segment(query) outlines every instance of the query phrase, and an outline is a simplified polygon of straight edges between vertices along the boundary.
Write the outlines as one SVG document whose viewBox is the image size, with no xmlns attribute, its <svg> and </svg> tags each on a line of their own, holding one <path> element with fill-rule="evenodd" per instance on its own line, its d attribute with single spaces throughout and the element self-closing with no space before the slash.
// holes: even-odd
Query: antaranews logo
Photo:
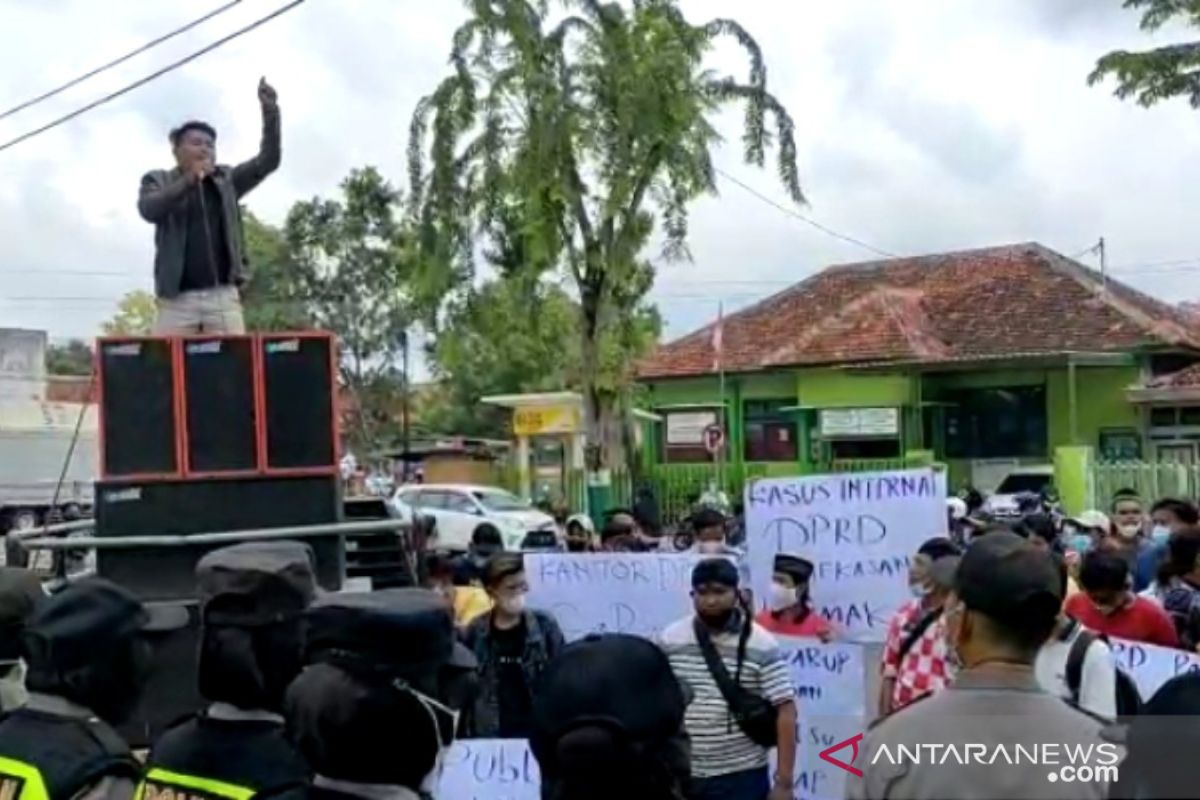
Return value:
<svg viewBox="0 0 1200 800">
<path fill-rule="evenodd" d="M 1117 745 L 1112 743 L 1089 744 L 1055 743 L 1012 744 L 956 743 L 927 743 L 891 744 L 883 743 L 866 756 L 867 767 L 877 764 L 923 766 L 1026 766 L 1047 768 L 1046 780 L 1050 782 L 1081 783 L 1115 783 L 1118 779 L 1121 754 Z M 821 751 L 818 756 L 823 760 L 857 777 L 863 777 L 863 770 L 855 766 L 864 733 L 859 733 Z M 833 755 L 847 748 L 851 748 L 848 761 Z"/>
</svg>

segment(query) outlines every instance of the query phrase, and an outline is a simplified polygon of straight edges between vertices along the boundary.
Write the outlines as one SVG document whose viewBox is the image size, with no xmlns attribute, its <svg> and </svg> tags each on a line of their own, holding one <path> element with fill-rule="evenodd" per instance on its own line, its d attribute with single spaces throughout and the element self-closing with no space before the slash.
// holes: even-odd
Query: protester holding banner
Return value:
<svg viewBox="0 0 1200 800">
<path fill-rule="evenodd" d="M 552 615 L 543 611 L 527 609 L 525 603 L 529 588 L 520 554 L 503 552 L 489 560 L 484 571 L 484 586 L 494 603 L 493 612 L 477 617 L 464 632 L 464 643 L 474 652 L 479 664 L 479 691 L 474 703 L 470 733 L 477 738 L 527 738 L 530 730 L 533 697 L 540 678 L 547 666 L 563 649 L 564 637 L 559 625 Z"/>
<path fill-rule="evenodd" d="M 881 715 L 893 713 L 923 696 L 941 689 L 949 682 L 953 672 L 945 642 L 941 619 L 944 603 L 952 587 L 952 573 L 945 565 L 934 574 L 933 567 L 939 560 L 958 557 L 959 548 L 947 538 L 939 537 L 928 540 L 921 545 L 912 561 L 908 582 L 914 598 L 899 608 L 889 622 L 881 664 L 882 676 L 879 710 Z"/>
<path fill-rule="evenodd" d="M 1078 577 L 1083 591 L 1066 601 L 1066 612 L 1089 628 L 1105 635 L 1170 647 L 1178 646 L 1178 638 L 1170 618 L 1156 603 L 1133 593 L 1129 565 L 1121 555 L 1102 549 L 1088 552 L 1083 559 Z"/>
<path fill-rule="evenodd" d="M 1062 764 L 1071 748 L 1087 748 L 1089 766 L 1115 765 L 1122 755 L 1119 747 L 1100 736 L 1105 724 L 1038 688 L 1033 663 L 1042 645 L 1054 630 L 1062 601 L 1062 578 L 1048 555 L 1029 546 L 1025 540 L 1011 532 L 992 531 L 970 545 L 957 568 L 956 589 L 945 613 L 947 639 L 962 667 L 951 686 L 875 723 L 862 741 L 861 774 L 847 777 L 846 797 L 852 800 L 882 800 L 886 798 L 1041 798 L 1045 800 L 1099 800 L 1107 795 L 1107 779 L 1092 771 L 1060 780 L 1052 771 Z M 1020 753 L 1055 753 L 1038 764 L 1010 755 Z M 926 755 L 936 748 L 946 756 Z M 987 754 L 982 758 L 969 756 L 972 751 Z M 1010 756 L 995 757 L 998 749 Z M 952 744 L 957 754 L 946 754 Z"/>
<path fill-rule="evenodd" d="M 814 567 L 811 561 L 795 555 L 779 554 L 775 556 L 774 571 L 770 593 L 766 599 L 767 606 L 754 620 L 769 632 L 780 635 L 815 637 L 826 643 L 834 636 L 831 623 L 813 608 L 809 594 L 809 584 Z"/>
<path fill-rule="evenodd" d="M 752 621 L 740 606 L 738 569 L 726 558 L 702 560 L 692 571 L 694 614 L 665 628 L 660 641 L 676 676 L 695 695 L 684 718 L 692 744 L 692 786 L 689 800 L 792 800 L 793 794 L 793 771 L 796 753 L 796 712 L 789 672 L 774 636 Z M 768 753 L 777 747 L 777 773 L 773 786 L 768 772 Z"/>
<path fill-rule="evenodd" d="M 619 634 L 592 636 L 569 645 L 547 670 L 535 699 L 530 747 L 540 766 L 543 798 L 553 800 L 675 800 L 683 795 L 690 773 L 690 753 L 683 720 L 689 701 L 662 651 L 644 638 Z"/>
</svg>

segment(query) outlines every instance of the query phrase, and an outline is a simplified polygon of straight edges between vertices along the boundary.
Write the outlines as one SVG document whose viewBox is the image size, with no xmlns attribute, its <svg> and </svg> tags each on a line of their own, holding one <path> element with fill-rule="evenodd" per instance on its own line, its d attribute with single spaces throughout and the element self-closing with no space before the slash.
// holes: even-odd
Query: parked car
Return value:
<svg viewBox="0 0 1200 800">
<path fill-rule="evenodd" d="M 506 549 L 517 550 L 527 547 L 526 540 L 533 532 L 530 543 L 545 539 L 545 531 L 556 531 L 554 519 L 510 492 L 494 487 L 460 484 L 424 484 L 401 487 L 393 497 L 393 504 L 401 518 L 410 519 L 414 510 L 436 518 L 436 547 L 443 550 L 466 551 L 476 528 L 483 523 L 492 523 L 500 532 Z"/>
<path fill-rule="evenodd" d="M 1039 497 L 1054 483 L 1054 468 L 1050 465 L 1016 467 L 1008 473 L 999 484 L 995 492 L 986 498 L 983 509 L 986 513 L 998 518 L 1018 517 L 1021 512 L 1021 499 L 1028 496 Z"/>
</svg>

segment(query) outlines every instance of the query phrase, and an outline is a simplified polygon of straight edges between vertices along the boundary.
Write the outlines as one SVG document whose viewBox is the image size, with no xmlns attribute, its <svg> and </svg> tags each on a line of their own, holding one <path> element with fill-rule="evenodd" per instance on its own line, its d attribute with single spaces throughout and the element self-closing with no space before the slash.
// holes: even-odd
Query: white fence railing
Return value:
<svg viewBox="0 0 1200 800">
<path fill-rule="evenodd" d="M 1094 463 L 1091 470 L 1092 476 L 1090 483 L 1090 507 L 1106 510 L 1116 492 L 1125 489 L 1133 489 L 1149 501 L 1167 497 L 1195 500 L 1200 499 L 1200 464 L 1188 464 L 1167 462 L 1116 461 Z"/>
</svg>

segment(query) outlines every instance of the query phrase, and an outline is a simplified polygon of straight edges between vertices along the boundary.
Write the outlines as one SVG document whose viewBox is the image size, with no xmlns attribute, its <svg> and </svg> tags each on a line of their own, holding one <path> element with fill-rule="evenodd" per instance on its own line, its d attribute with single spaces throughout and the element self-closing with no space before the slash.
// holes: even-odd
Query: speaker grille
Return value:
<svg viewBox="0 0 1200 800">
<path fill-rule="evenodd" d="M 332 340 L 327 336 L 284 337 L 263 337 L 261 341 L 265 418 L 266 465 L 268 470 L 316 469 L 336 469 L 335 408 L 333 397 Z"/>
<path fill-rule="evenodd" d="M 176 414 L 172 349 L 170 339 L 145 339 L 141 340 L 103 340 L 99 343 L 101 416 L 103 450 L 102 474 L 109 477 L 144 475 L 178 475 Z"/>
<path fill-rule="evenodd" d="M 183 365 L 186 406 L 187 471 L 192 475 L 255 470 L 258 466 L 253 340 L 248 337 L 222 337 L 210 339 L 186 339 L 183 344 Z"/>
</svg>

